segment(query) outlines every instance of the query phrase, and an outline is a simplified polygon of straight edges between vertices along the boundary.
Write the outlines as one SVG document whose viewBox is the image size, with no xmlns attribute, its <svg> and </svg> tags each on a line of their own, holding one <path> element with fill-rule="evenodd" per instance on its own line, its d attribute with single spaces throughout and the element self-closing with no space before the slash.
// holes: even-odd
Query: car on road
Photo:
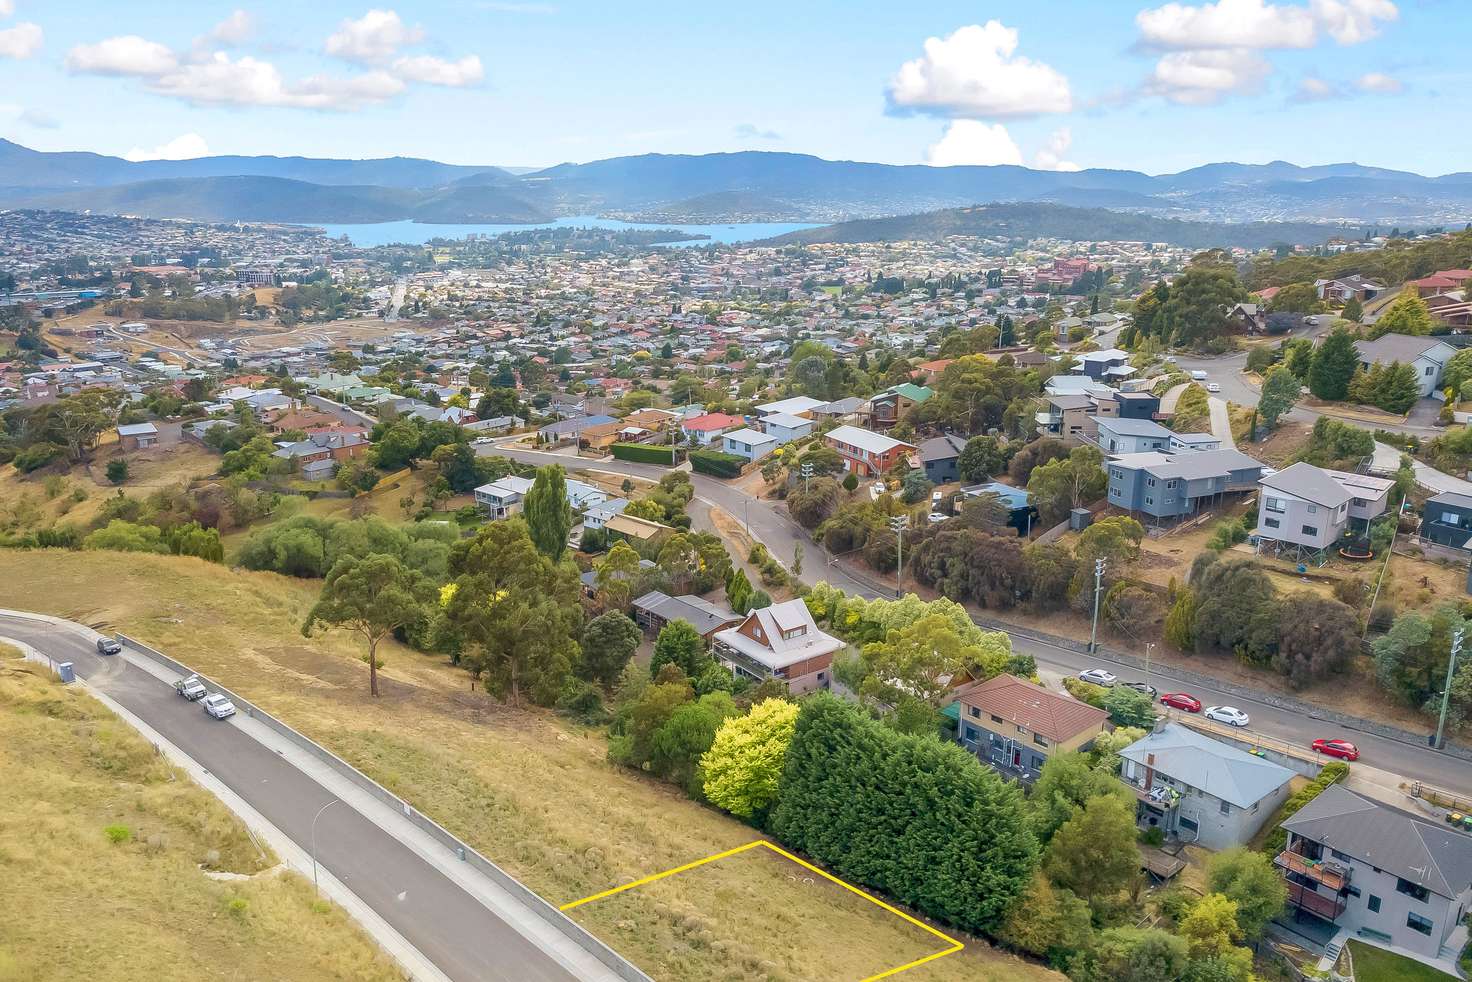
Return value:
<svg viewBox="0 0 1472 982">
<path fill-rule="evenodd" d="M 201 703 L 206 714 L 216 719 L 224 719 L 234 715 L 236 710 L 231 701 L 221 693 L 213 693 L 204 697 Z"/>
<path fill-rule="evenodd" d="M 1158 690 L 1153 686 L 1147 683 L 1135 681 L 1136 682 L 1125 682 L 1121 683 L 1122 686 L 1141 692 L 1153 700 L 1158 694 Z"/>
<path fill-rule="evenodd" d="M 122 650 L 120 643 L 113 639 L 104 637 L 97 640 L 96 644 L 96 648 L 100 655 L 114 655 L 119 654 Z"/>
<path fill-rule="evenodd" d="M 1159 698 L 1162 704 L 1188 712 L 1195 713 L 1201 712 L 1202 704 L 1200 700 L 1187 693 L 1167 693 Z"/>
<path fill-rule="evenodd" d="M 1206 709 L 1203 714 L 1205 718 L 1237 727 L 1245 727 L 1250 723 L 1250 717 L 1246 713 L 1234 707 L 1228 706 L 1214 706 Z"/>
<path fill-rule="evenodd" d="M 190 701 L 196 701 L 205 697 L 208 693 L 204 684 L 196 675 L 174 681 L 174 687 L 178 695 Z"/>
<path fill-rule="evenodd" d="M 473 445 L 489 445 L 495 442 L 494 438 L 486 436 L 482 436 L 471 441 Z"/>
<path fill-rule="evenodd" d="M 1358 760 L 1360 755 L 1356 745 L 1346 740 L 1336 739 L 1315 739 L 1311 745 L 1314 752 L 1353 761 Z"/>
<path fill-rule="evenodd" d="M 1208 373 L 1203 370 L 1192 370 L 1189 375 L 1193 381 L 1206 381 L 1208 377 Z"/>
<path fill-rule="evenodd" d="M 930 512 L 928 516 L 928 522 L 931 524 L 937 524 L 946 521 L 950 516 L 940 512 Z"/>
<path fill-rule="evenodd" d="M 1078 676 L 1080 680 L 1104 687 L 1113 687 L 1118 681 L 1117 676 L 1102 669 L 1095 668 L 1081 671 Z"/>
<path fill-rule="evenodd" d="M 1206 390 L 1210 393 L 1218 393 L 1221 391 L 1221 387 L 1219 383 L 1211 382 L 1206 385 Z"/>
</svg>

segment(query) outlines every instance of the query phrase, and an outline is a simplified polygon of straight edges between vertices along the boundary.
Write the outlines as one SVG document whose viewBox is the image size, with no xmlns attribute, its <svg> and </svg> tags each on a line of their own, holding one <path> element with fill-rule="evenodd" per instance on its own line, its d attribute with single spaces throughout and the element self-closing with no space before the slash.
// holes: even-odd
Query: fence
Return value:
<svg viewBox="0 0 1472 982">
<path fill-rule="evenodd" d="M 226 695 L 237 708 L 320 760 L 361 789 L 391 806 L 465 862 L 510 894 L 564 935 L 594 956 L 621 978 L 633 982 L 653 982 L 648 976 L 512 876 L 430 818 L 420 813 L 410 804 L 323 747 L 220 684 L 200 675 L 209 687 Z M 118 641 L 149 656 L 171 670 L 184 675 L 199 675 L 190 668 L 149 646 L 118 633 Z"/>
</svg>

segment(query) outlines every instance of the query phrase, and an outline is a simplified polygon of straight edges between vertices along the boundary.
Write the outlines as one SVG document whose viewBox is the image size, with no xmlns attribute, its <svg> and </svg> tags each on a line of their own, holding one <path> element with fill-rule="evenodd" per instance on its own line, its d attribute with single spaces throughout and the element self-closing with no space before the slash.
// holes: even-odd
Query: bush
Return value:
<svg viewBox="0 0 1472 982">
<path fill-rule="evenodd" d="M 130 839 L 132 835 L 131 829 L 127 825 L 117 824 L 106 826 L 103 833 L 112 844 L 120 844 Z"/>
<path fill-rule="evenodd" d="M 127 461 L 123 459 L 115 459 L 108 462 L 106 466 L 106 477 L 113 485 L 120 485 L 126 480 L 129 474 L 129 466 Z"/>
<path fill-rule="evenodd" d="M 859 480 L 856 474 L 851 472 L 846 475 L 841 483 L 844 490 L 851 493 L 858 488 Z"/>
<path fill-rule="evenodd" d="M 638 462 L 672 465 L 677 457 L 677 449 L 672 454 L 672 448 L 667 445 L 657 445 L 634 443 L 615 443 L 611 448 L 612 455 L 617 459 Z"/>
<path fill-rule="evenodd" d="M 740 476 L 743 468 L 748 463 L 746 459 L 737 455 L 709 450 L 693 450 L 688 455 L 692 470 L 696 472 L 719 478 L 732 478 Z"/>
<path fill-rule="evenodd" d="M 23 450 L 15 456 L 13 462 L 16 469 L 23 473 L 31 473 L 49 464 L 60 456 L 63 451 L 61 447 L 53 444 L 45 443 L 39 443 Z"/>
<path fill-rule="evenodd" d="M 1105 700 L 1110 691 L 1104 687 L 1090 683 L 1074 677 L 1064 677 L 1063 682 L 1065 690 L 1076 699 L 1098 708 L 1105 708 Z"/>
<path fill-rule="evenodd" d="M 1286 847 L 1287 832 L 1281 828 L 1281 824 L 1317 797 L 1327 786 L 1343 782 L 1349 774 L 1349 764 L 1337 761 L 1325 765 L 1317 778 L 1288 798 L 1273 817 L 1270 832 L 1266 838 L 1260 851 L 1269 856 L 1275 856 Z"/>
</svg>

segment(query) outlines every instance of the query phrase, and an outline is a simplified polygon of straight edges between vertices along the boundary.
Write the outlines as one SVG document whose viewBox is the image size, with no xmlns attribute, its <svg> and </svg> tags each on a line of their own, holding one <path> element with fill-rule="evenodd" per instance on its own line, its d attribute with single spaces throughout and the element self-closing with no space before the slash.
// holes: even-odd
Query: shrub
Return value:
<svg viewBox="0 0 1472 982">
<path fill-rule="evenodd" d="M 112 844 L 120 844 L 130 839 L 132 835 L 131 829 L 127 825 L 117 824 L 106 826 L 103 833 Z"/>
<path fill-rule="evenodd" d="M 106 466 L 106 477 L 114 485 L 122 484 L 127 479 L 129 472 L 129 466 L 127 461 L 123 459 L 115 459 L 108 462 Z"/>
<path fill-rule="evenodd" d="M 1064 677 L 1063 682 L 1065 690 L 1076 699 L 1098 708 L 1105 708 L 1105 700 L 1110 691 L 1104 687 L 1097 685 L 1072 677 Z"/>
<path fill-rule="evenodd" d="M 719 478 L 732 478 L 740 476 L 743 468 L 747 463 L 745 458 L 732 454 L 709 450 L 696 450 L 690 452 L 688 457 L 693 471 Z"/>
<path fill-rule="evenodd" d="M 850 472 L 843 478 L 842 485 L 845 491 L 852 493 L 858 488 L 859 480 L 856 474 Z"/>
<path fill-rule="evenodd" d="M 45 443 L 38 443 L 21 451 L 15 456 L 13 461 L 16 469 L 23 473 L 31 473 L 49 464 L 63 454 L 62 448 L 53 444 Z"/>
<path fill-rule="evenodd" d="M 628 461 L 670 465 L 674 463 L 678 451 L 672 452 L 671 446 L 633 443 L 616 443 L 610 448 L 614 458 Z"/>
<path fill-rule="evenodd" d="M 1324 766 L 1318 777 L 1287 799 L 1273 818 L 1271 823 L 1272 829 L 1266 838 L 1260 851 L 1269 856 L 1275 856 L 1286 847 L 1287 832 L 1281 828 L 1281 824 L 1312 801 L 1330 785 L 1343 782 L 1349 774 L 1349 765 L 1343 762 L 1335 761 Z"/>
</svg>

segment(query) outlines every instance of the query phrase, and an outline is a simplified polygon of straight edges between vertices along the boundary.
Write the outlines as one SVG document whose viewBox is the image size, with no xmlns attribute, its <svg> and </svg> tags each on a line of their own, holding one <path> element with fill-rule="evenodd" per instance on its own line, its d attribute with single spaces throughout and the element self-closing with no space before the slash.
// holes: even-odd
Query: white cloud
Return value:
<svg viewBox="0 0 1472 982">
<path fill-rule="evenodd" d="M 1260 0 L 1219 0 L 1194 7 L 1175 2 L 1137 13 L 1136 20 L 1143 43 L 1153 47 L 1180 50 L 1193 50 L 1223 48 L 1309 48 L 1315 44 L 1317 24 L 1308 8 L 1281 6 Z"/>
<path fill-rule="evenodd" d="M 759 127 L 755 124 L 747 122 L 736 125 L 733 129 L 733 133 L 739 140 L 781 141 L 782 137 L 780 133 L 774 130 Z"/>
<path fill-rule="evenodd" d="M 1047 64 L 1016 55 L 1018 32 L 993 19 L 985 24 L 960 27 L 947 38 L 930 37 L 924 44 L 924 56 L 904 63 L 891 81 L 887 96 L 893 108 L 968 119 L 1018 118 L 1072 110 L 1072 96 L 1067 78 Z"/>
<path fill-rule="evenodd" d="M 10 17 L 14 12 L 14 5 L 13 0 L 0 0 L 0 17 Z"/>
<path fill-rule="evenodd" d="M 1334 84 L 1316 76 L 1307 76 L 1300 81 L 1297 89 L 1292 97 L 1292 101 L 1299 102 L 1306 102 L 1323 101 L 1337 98 L 1342 95 L 1342 91 Z"/>
<path fill-rule="evenodd" d="M 197 133 L 187 133 L 152 149 L 134 148 L 124 154 L 125 159 L 132 161 L 151 160 L 181 160 L 207 156 L 210 152 L 206 141 Z"/>
<path fill-rule="evenodd" d="M 1071 130 L 1066 126 L 1052 132 L 1044 146 L 1034 154 L 1034 167 L 1044 170 L 1072 172 L 1080 170 L 1079 165 L 1065 159 L 1072 142 Z"/>
<path fill-rule="evenodd" d="M 112 37 L 91 45 L 80 45 L 71 49 L 66 58 L 66 66 L 71 72 L 105 75 L 150 77 L 174 70 L 178 65 L 178 58 L 168 47 L 135 35 Z"/>
<path fill-rule="evenodd" d="M 252 15 L 243 9 L 237 9 L 215 26 L 201 41 L 205 44 L 213 43 L 225 46 L 235 46 L 243 43 L 249 39 L 254 31 L 255 24 Z"/>
<path fill-rule="evenodd" d="M 1146 84 L 1146 91 L 1182 105 L 1205 105 L 1214 103 L 1230 93 L 1256 91 L 1272 68 L 1262 58 L 1251 51 L 1242 49 L 1173 52 L 1160 59 Z"/>
<path fill-rule="evenodd" d="M 43 29 L 35 23 L 24 22 L 0 31 L 0 57 L 16 59 L 26 59 L 31 57 L 41 48 L 43 41 Z"/>
<path fill-rule="evenodd" d="M 951 122 L 942 138 L 928 149 L 927 162 L 934 166 L 1023 164 L 1021 152 L 1002 124 L 990 124 L 975 120 L 961 119 Z"/>
<path fill-rule="evenodd" d="M 1379 32 L 1378 21 L 1392 22 L 1398 19 L 1399 13 L 1395 3 L 1390 0 L 1311 0 L 1311 9 L 1317 22 L 1340 45 L 1358 44 L 1377 36 Z"/>
<path fill-rule="evenodd" d="M 1397 79 L 1382 73 L 1372 72 L 1360 76 L 1355 83 L 1355 87 L 1362 92 L 1384 94 L 1397 94 L 1403 91 L 1403 84 Z"/>
<path fill-rule="evenodd" d="M 150 80 L 148 84 L 153 91 L 197 105 L 228 105 L 277 107 L 345 111 L 387 101 L 405 91 L 405 83 L 381 70 L 347 78 L 313 75 L 294 82 L 285 80 L 275 65 L 248 56 L 234 59 L 221 51 L 206 60 L 188 64 Z"/>
<path fill-rule="evenodd" d="M 403 80 L 448 87 L 463 87 L 481 81 L 484 76 L 483 66 L 478 56 L 472 55 L 453 61 L 426 55 L 399 58 L 394 61 L 392 67 L 393 74 Z"/>
<path fill-rule="evenodd" d="M 41 129 L 58 129 L 61 121 L 43 110 L 33 108 L 29 108 L 22 111 L 19 115 L 20 120 L 30 126 Z"/>
<path fill-rule="evenodd" d="M 326 40 L 325 50 L 329 54 L 352 62 L 377 65 L 388 61 L 404 47 L 424 40 L 424 30 L 418 26 L 410 27 L 403 22 L 395 10 L 370 9 L 363 17 L 356 20 L 348 19 L 341 22 L 339 29 Z"/>
</svg>

